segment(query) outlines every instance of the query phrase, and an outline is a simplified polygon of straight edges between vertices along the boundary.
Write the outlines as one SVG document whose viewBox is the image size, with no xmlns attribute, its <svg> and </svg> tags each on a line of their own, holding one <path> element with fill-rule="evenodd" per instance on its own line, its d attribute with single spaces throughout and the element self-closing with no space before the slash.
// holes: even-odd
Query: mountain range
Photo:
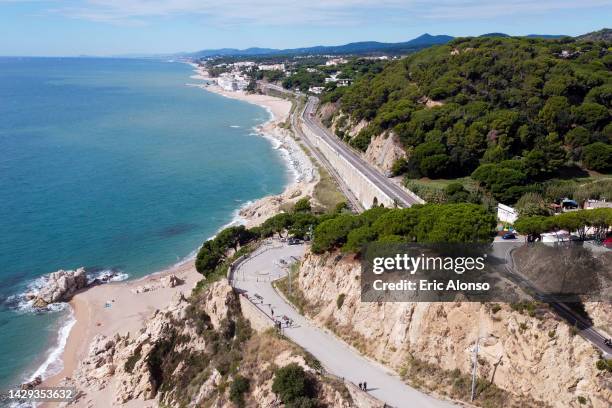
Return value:
<svg viewBox="0 0 612 408">
<path fill-rule="evenodd" d="M 354 42 L 335 46 L 325 46 L 321 45 L 309 47 L 284 49 L 253 47 L 244 49 L 229 48 L 213 49 L 207 49 L 194 52 L 186 52 L 168 55 L 157 55 L 153 57 L 206 58 L 211 57 L 260 57 L 271 56 L 320 55 L 331 54 L 335 55 L 382 54 L 403 54 L 416 51 L 433 45 L 444 44 L 456 38 L 448 35 L 433 35 L 426 33 L 420 36 L 405 42 L 390 43 L 371 41 Z M 605 28 L 598 31 L 575 37 L 580 40 L 588 41 L 601 40 L 609 41 L 612 36 L 612 30 Z M 566 35 L 530 34 L 523 37 L 530 38 L 555 39 L 566 37 Z M 495 32 L 480 35 L 479 37 L 511 37 L 507 34 Z M 135 54 L 128 57 L 136 57 Z"/>
<path fill-rule="evenodd" d="M 316 46 L 300 48 L 286 49 L 258 48 L 254 47 L 240 50 L 241 49 L 228 48 L 203 50 L 192 53 L 187 53 L 180 55 L 185 57 L 202 58 L 217 56 L 254 56 L 277 55 L 290 55 L 333 54 L 338 55 L 347 54 L 392 53 L 403 53 L 413 51 L 433 45 L 446 43 L 455 37 L 444 35 L 431 35 L 426 33 L 414 39 L 408 41 L 395 43 L 387 43 L 372 41 L 356 42 L 335 46 Z"/>
</svg>

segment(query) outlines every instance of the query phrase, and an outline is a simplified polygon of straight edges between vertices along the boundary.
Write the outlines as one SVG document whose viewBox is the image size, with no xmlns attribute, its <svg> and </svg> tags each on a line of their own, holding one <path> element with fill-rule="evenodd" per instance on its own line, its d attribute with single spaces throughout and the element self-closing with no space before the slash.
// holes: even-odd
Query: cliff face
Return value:
<svg viewBox="0 0 612 408">
<path fill-rule="evenodd" d="M 379 168 L 384 172 L 390 172 L 394 163 L 401 158 L 406 158 L 406 153 L 402 146 L 398 136 L 394 132 L 380 134 L 372 139 L 363 157 L 370 163 L 373 164 Z"/>
<path fill-rule="evenodd" d="M 401 158 L 406 158 L 406 153 L 397 135 L 393 132 L 385 132 L 372 138 L 366 150 L 362 156 L 367 162 L 377 167 L 384 172 L 390 171 L 394 162 Z M 322 106 L 319 111 L 319 115 L 323 123 L 328 124 L 332 133 L 348 142 L 353 138 L 358 135 L 360 131 L 367 127 L 369 123 L 364 120 L 356 122 L 347 115 L 338 109 L 337 105 L 328 103 Z"/>
<path fill-rule="evenodd" d="M 316 380 L 316 400 L 324 406 L 352 407 L 350 394 L 342 384 L 317 376 L 312 366 L 317 364 L 295 345 L 277 336 L 274 332 L 254 333 L 241 313 L 238 297 L 225 279 L 186 299 L 181 297 L 176 299 L 174 304 L 150 317 L 138 337 L 118 336 L 111 338 L 97 336 L 90 346 L 88 355 L 80 364 L 72 379 L 65 379 L 62 385 L 77 387 L 79 396 L 70 406 L 108 407 L 112 406 L 225 407 L 237 406 L 230 393 L 233 381 L 240 376 L 249 380 L 242 398 L 245 407 L 280 406 L 280 399 L 271 391 L 275 369 L 296 362 Z"/>
<path fill-rule="evenodd" d="M 297 279 L 303 299 L 307 305 L 305 309 L 312 319 L 331 330 L 364 353 L 405 375 L 408 381 L 429 390 L 459 398 L 465 397 L 458 390 L 471 370 L 472 348 L 477 337 L 481 338 L 478 359 L 479 388 L 483 399 L 487 394 L 487 385 L 491 384 L 507 392 L 516 403 L 503 406 L 521 406 L 548 405 L 556 407 L 581 406 L 608 407 L 612 398 L 610 374 L 596 369 L 599 353 L 579 336 L 573 335 L 569 326 L 559 321 L 544 307 L 530 309 L 529 313 L 523 313 L 507 304 L 451 303 L 360 303 L 360 264 L 350 257 L 336 253 L 322 256 L 310 254 L 305 257 Z M 439 376 L 441 369 L 447 376 Z"/>
</svg>

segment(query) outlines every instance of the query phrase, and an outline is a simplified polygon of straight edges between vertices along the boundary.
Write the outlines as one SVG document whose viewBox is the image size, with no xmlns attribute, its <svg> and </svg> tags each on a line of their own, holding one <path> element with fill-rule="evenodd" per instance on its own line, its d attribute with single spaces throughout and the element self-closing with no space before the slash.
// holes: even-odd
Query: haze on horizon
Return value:
<svg viewBox="0 0 612 408">
<path fill-rule="evenodd" d="M 612 0 L 504 0 L 440 0 L 433 2 L 422 0 L 314 0 L 307 1 L 283 0 L 62 0 L 0 0 L 0 56 L 55 56 L 145 54 L 159 54 L 196 51 L 201 49 L 262 47 L 271 48 L 290 48 L 320 45 L 335 45 L 358 41 L 400 42 L 414 38 L 424 33 L 470 36 L 493 32 L 503 32 L 511 35 L 550 34 L 577 35 L 607 27 L 612 19 Z"/>
</svg>

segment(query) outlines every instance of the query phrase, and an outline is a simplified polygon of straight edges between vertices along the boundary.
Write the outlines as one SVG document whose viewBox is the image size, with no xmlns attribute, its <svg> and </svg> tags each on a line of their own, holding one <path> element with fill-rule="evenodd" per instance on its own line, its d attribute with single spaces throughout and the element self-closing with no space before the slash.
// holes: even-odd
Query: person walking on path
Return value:
<svg viewBox="0 0 612 408">
<path fill-rule="evenodd" d="M 362 383 L 361 382 L 357 385 L 359 385 L 359 389 L 362 390 L 363 388 L 362 387 Z"/>
<path fill-rule="evenodd" d="M 363 385 L 363 390 L 367 392 L 367 384 L 364 380 Z"/>
</svg>

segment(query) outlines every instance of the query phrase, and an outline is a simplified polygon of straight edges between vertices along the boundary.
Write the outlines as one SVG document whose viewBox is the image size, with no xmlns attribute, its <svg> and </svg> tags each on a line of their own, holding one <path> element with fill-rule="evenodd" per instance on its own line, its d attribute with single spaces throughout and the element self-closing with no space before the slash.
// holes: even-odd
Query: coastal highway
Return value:
<svg viewBox="0 0 612 408">
<path fill-rule="evenodd" d="M 436 399 L 407 385 L 396 375 L 381 365 L 363 357 L 355 350 L 331 333 L 317 326 L 299 313 L 278 294 L 272 285 L 272 281 L 286 275 L 287 266 L 303 255 L 306 249 L 304 245 L 288 245 L 275 242 L 262 250 L 257 251 L 235 268 L 230 277 L 231 284 L 253 302 L 261 312 L 270 318 L 285 316 L 294 321 L 289 327 L 283 328 L 283 334 L 305 349 L 318 359 L 327 372 L 355 384 L 366 381 L 370 395 L 387 404 L 387 407 L 408 408 L 449 408 L 457 406 L 450 402 Z"/>
<path fill-rule="evenodd" d="M 516 270 L 514 259 L 512 252 L 519 247 L 526 244 L 523 242 L 505 242 L 501 246 L 499 240 L 495 241 L 499 244 L 493 246 L 494 250 L 494 256 L 501 259 L 505 259 L 505 272 L 507 276 L 521 287 L 529 292 L 533 293 L 535 298 L 546 303 L 556 314 L 578 330 L 578 334 L 602 352 L 604 357 L 608 359 L 612 358 L 612 349 L 605 344 L 606 337 L 594 328 L 593 324 L 573 310 L 566 303 L 555 301 L 549 298 L 547 299 L 532 282 Z"/>
<path fill-rule="evenodd" d="M 418 199 L 396 184 L 391 180 L 364 160 L 346 144 L 333 135 L 317 120 L 315 115 L 317 106 L 319 101 L 316 97 L 310 96 L 302 113 L 301 118 L 304 124 L 318 137 L 325 141 L 336 153 L 347 161 L 366 178 L 393 200 L 400 207 L 409 207 L 415 204 L 421 203 Z"/>
<path fill-rule="evenodd" d="M 318 121 L 315 115 L 319 99 L 310 95 L 304 108 L 300 114 L 299 118 L 303 125 L 308 127 L 312 133 L 327 143 L 334 151 L 338 155 L 345 159 L 360 173 L 374 185 L 393 200 L 400 207 L 409 207 L 415 204 L 423 203 L 417 198 L 396 184 L 377 169 L 363 159 L 347 145 L 329 132 L 330 131 Z M 358 203 L 360 208 L 362 206 L 355 197 L 346 184 L 334 169 L 332 173 L 341 185 L 342 189 L 354 206 Z M 297 118 L 292 118 L 293 129 L 304 139 L 312 150 L 316 150 L 314 141 L 310 140 L 308 135 L 301 131 Z M 301 95 L 285 89 L 277 85 L 266 83 L 259 83 L 264 90 L 270 90 L 289 95 L 297 96 Z M 330 162 L 324 159 L 323 164 L 327 167 L 333 167 Z M 320 161 L 322 157 L 317 157 Z M 344 190 L 348 188 L 348 193 Z M 324 156 L 319 153 L 318 156 Z"/>
</svg>

